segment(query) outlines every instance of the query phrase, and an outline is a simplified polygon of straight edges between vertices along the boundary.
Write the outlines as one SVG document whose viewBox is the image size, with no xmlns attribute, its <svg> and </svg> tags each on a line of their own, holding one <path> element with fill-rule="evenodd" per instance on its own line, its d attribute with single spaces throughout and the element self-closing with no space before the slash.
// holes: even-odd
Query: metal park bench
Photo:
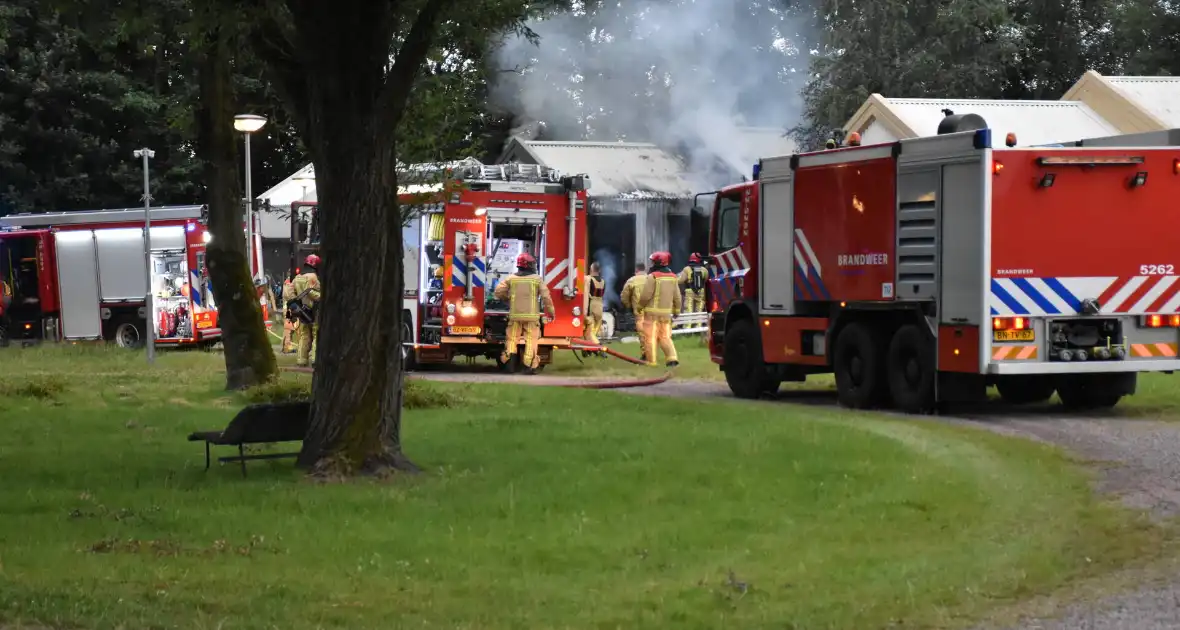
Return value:
<svg viewBox="0 0 1180 630">
<path fill-rule="evenodd" d="M 242 409 L 227 426 L 224 430 L 195 432 L 188 436 L 188 441 L 205 442 L 206 471 L 211 467 L 211 446 L 238 446 L 238 455 L 217 458 L 221 463 L 240 462 L 242 475 L 246 477 L 246 461 L 288 458 L 297 456 L 299 452 L 279 453 L 245 454 L 245 445 L 302 441 L 307 432 L 310 415 L 310 402 L 298 402 L 272 403 L 250 405 Z"/>
</svg>

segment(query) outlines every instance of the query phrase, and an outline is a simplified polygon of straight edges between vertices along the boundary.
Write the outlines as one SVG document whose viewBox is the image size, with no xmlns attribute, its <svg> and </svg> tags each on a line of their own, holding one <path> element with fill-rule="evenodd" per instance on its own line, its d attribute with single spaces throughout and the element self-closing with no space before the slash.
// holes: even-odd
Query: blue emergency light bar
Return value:
<svg viewBox="0 0 1180 630">
<path fill-rule="evenodd" d="M 991 137 L 991 130 L 988 128 L 983 128 L 975 131 L 973 143 L 974 148 L 979 149 L 988 149 L 992 148 Z"/>
<path fill-rule="evenodd" d="M 761 168 L 761 164 L 760 162 L 753 165 L 752 178 L 754 180 L 758 180 L 759 178 Z"/>
</svg>

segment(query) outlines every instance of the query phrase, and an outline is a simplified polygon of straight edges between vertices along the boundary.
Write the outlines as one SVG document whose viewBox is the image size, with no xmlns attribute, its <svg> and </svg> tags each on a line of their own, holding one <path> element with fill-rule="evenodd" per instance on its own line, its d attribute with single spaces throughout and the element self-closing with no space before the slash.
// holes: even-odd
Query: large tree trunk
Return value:
<svg viewBox="0 0 1180 630">
<path fill-rule="evenodd" d="M 320 333 L 313 387 L 312 419 L 297 465 L 322 475 L 376 473 L 391 470 L 417 470 L 401 452 L 400 423 L 402 392 L 401 332 L 402 264 L 401 220 L 397 200 L 396 149 L 397 129 L 441 18 L 456 0 L 363 2 L 341 12 L 335 4 L 305 0 L 286 0 L 287 14 L 265 13 L 253 16 L 255 49 L 266 59 L 277 87 L 282 92 L 315 163 L 317 196 L 322 211 Z M 401 38 L 394 62 L 390 64 L 390 45 Z"/>
<path fill-rule="evenodd" d="M 244 215 L 237 175 L 237 134 L 233 128 L 234 100 L 231 70 L 233 35 L 231 27 L 216 25 L 216 2 L 200 1 L 197 8 L 207 9 L 202 19 L 210 20 L 211 26 L 202 32 L 197 46 L 200 102 L 196 112 L 198 137 L 198 154 L 206 160 L 204 169 L 209 209 L 209 230 L 213 237 L 207 247 L 207 264 L 215 300 L 218 305 L 226 369 L 226 388 L 233 390 L 247 388 L 273 378 L 277 371 L 277 362 L 263 320 L 262 312 L 247 262 L 243 224 Z"/>
<path fill-rule="evenodd" d="M 324 208 L 321 274 L 323 288 L 320 317 L 320 335 L 313 389 L 312 423 L 297 464 L 323 476 L 379 473 L 390 469 L 417 470 L 402 454 L 400 443 L 401 373 L 400 328 L 402 269 L 401 224 L 396 195 L 396 162 L 392 146 L 378 146 L 371 139 L 366 147 L 354 146 L 353 160 L 342 163 L 333 160 L 317 171 L 317 196 Z"/>
</svg>

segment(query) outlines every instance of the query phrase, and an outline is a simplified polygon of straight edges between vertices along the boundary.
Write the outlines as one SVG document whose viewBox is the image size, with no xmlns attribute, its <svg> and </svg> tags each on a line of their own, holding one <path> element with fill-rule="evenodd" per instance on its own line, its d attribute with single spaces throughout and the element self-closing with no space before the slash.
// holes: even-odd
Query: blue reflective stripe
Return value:
<svg viewBox="0 0 1180 630">
<path fill-rule="evenodd" d="M 1050 301 L 1038 292 L 1026 278 L 1013 278 L 1012 282 L 1031 299 L 1043 310 L 1048 314 L 1059 314 L 1059 309 Z"/>
<path fill-rule="evenodd" d="M 991 291 L 993 295 L 999 299 L 1012 310 L 1014 314 L 1023 315 L 1028 315 L 1027 310 L 1006 291 L 1001 287 L 997 281 L 993 279 L 991 282 Z"/>
</svg>

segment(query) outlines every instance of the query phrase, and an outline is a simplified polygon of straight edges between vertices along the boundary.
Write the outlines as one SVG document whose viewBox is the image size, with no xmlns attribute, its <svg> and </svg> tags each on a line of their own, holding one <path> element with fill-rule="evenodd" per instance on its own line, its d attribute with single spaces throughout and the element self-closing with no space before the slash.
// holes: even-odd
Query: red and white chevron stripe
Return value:
<svg viewBox="0 0 1180 630">
<path fill-rule="evenodd" d="M 1102 313 L 1132 313 L 1136 314 L 1159 313 L 1173 313 L 1180 312 L 1180 276 L 1170 275 L 1162 276 L 1140 276 L 1122 277 L 1114 279 L 1098 298 Z"/>
<path fill-rule="evenodd" d="M 546 258 L 545 267 L 545 279 L 546 285 L 552 289 L 555 287 L 560 287 L 568 275 L 569 269 L 568 259 L 562 258 L 563 259 Z"/>
<path fill-rule="evenodd" d="M 750 268 L 749 262 L 743 250 L 739 247 L 719 253 L 713 256 L 713 273 L 714 277 L 733 272 Z"/>
</svg>

